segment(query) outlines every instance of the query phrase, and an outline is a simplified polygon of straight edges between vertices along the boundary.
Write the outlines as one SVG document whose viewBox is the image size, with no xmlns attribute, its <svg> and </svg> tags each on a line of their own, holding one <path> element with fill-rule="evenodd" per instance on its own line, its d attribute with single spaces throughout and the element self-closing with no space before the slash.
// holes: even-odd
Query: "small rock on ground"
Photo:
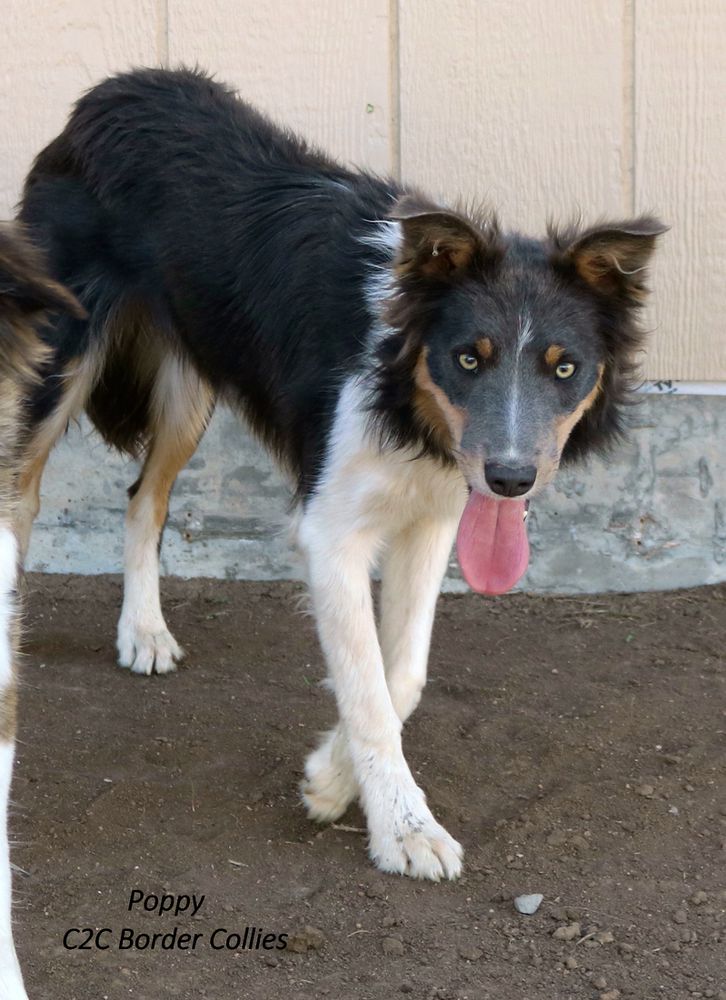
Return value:
<svg viewBox="0 0 726 1000">
<path fill-rule="evenodd" d="M 518 912 L 525 915 L 532 915 L 537 912 L 544 898 L 542 894 L 535 893 L 521 895 L 515 898 L 514 905 Z"/>
<path fill-rule="evenodd" d="M 472 962 L 480 960 L 483 956 L 483 951 L 476 947 L 463 947 L 459 949 L 459 954 L 462 959 Z"/>
<path fill-rule="evenodd" d="M 558 940 L 570 941 L 580 936 L 581 932 L 581 926 L 577 921 L 568 925 L 558 927 L 554 932 L 553 937 Z"/>
<path fill-rule="evenodd" d="M 402 956 L 405 952 L 403 941 L 399 938 L 390 936 L 383 938 L 382 947 L 384 954 L 394 956 Z"/>
<path fill-rule="evenodd" d="M 309 950 L 316 950 L 321 948 L 325 942 L 325 937 L 322 931 L 311 925 L 304 925 L 302 928 L 296 931 L 290 936 L 287 946 L 287 950 L 297 953 L 303 953 Z"/>
<path fill-rule="evenodd" d="M 655 792 L 655 788 L 651 784 L 643 783 L 634 788 L 635 793 L 643 797 L 652 798 Z"/>
</svg>

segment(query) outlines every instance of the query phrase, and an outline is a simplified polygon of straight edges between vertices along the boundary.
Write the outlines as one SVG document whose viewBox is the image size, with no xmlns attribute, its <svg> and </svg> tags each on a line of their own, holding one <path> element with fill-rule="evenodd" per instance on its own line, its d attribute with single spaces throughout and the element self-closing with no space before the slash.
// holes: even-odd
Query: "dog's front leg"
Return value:
<svg viewBox="0 0 726 1000">
<path fill-rule="evenodd" d="M 395 709 L 402 723 L 407 720 L 418 704 L 426 679 L 429 646 L 436 604 L 464 499 L 452 491 L 449 506 L 436 518 L 422 517 L 393 533 L 388 544 L 382 574 L 380 640 L 389 692 Z M 302 792 L 309 815 L 318 822 L 330 822 L 339 818 L 359 794 L 348 746 L 348 739 L 344 725 L 340 723 L 325 735 L 319 746 L 307 759 Z"/>
<path fill-rule="evenodd" d="M 401 721 L 405 722 L 418 705 L 426 680 L 429 649 L 436 605 L 455 535 L 461 504 L 453 497 L 454 514 L 436 519 L 422 518 L 402 530 L 391 540 L 382 573 L 380 640 L 384 658 L 388 685 L 394 706 Z"/>
<path fill-rule="evenodd" d="M 368 825 L 370 855 L 380 869 L 434 880 L 457 877 L 461 870 L 462 849 L 435 820 L 425 802 L 425 796 L 415 782 L 403 755 L 401 740 L 401 722 L 389 693 L 375 623 L 369 573 L 378 539 L 370 532 L 356 529 L 336 535 L 335 522 L 315 509 L 306 512 L 299 537 L 308 562 L 309 578 L 319 635 L 330 673 L 356 781 Z"/>
</svg>

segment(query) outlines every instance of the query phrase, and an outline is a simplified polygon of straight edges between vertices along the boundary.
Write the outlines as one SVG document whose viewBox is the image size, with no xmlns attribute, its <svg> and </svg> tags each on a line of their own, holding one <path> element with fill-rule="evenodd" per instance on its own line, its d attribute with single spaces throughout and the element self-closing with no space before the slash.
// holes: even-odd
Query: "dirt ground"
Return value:
<svg viewBox="0 0 726 1000">
<path fill-rule="evenodd" d="M 377 874 L 366 858 L 361 814 L 352 808 L 337 827 L 317 828 L 306 819 L 296 793 L 304 754 L 335 715 L 310 619 L 299 614 L 297 585 L 165 580 L 163 588 L 170 626 L 189 654 L 177 675 L 140 679 L 114 666 L 113 639 L 121 592 L 118 578 L 29 577 L 19 754 L 14 790 L 14 860 L 27 874 L 16 879 L 16 933 L 31 1000 L 164 1000 L 168 998 L 389 1000 L 397 995 L 445 1000 L 537 1000 L 726 997 L 726 587 L 661 594 L 583 598 L 449 596 L 442 599 L 435 631 L 430 680 L 422 705 L 406 729 L 406 752 L 436 815 L 466 848 L 466 873 L 458 883 L 433 885 Z M 134 891 L 206 896 L 196 915 L 127 911 Z M 173 933 L 200 933 L 196 950 L 118 949 L 123 934 Z M 287 949 L 212 948 L 212 941 L 247 927 L 289 936 Z M 63 936 L 72 928 L 110 929 L 95 948 L 66 950 Z M 533 917 L 517 914 L 512 899 L 520 893 L 543 893 L 544 902 Z"/>
</svg>

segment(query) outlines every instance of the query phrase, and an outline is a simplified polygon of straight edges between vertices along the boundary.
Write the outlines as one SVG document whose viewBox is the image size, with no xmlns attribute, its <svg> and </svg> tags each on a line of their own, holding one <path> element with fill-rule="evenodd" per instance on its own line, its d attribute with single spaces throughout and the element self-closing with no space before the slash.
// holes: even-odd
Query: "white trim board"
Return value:
<svg viewBox="0 0 726 1000">
<path fill-rule="evenodd" d="M 662 395 L 684 394 L 689 395 L 718 396 L 726 396 L 726 381 L 705 381 L 701 382 L 672 380 L 649 380 L 640 385 L 637 391 L 642 393 Z"/>
</svg>

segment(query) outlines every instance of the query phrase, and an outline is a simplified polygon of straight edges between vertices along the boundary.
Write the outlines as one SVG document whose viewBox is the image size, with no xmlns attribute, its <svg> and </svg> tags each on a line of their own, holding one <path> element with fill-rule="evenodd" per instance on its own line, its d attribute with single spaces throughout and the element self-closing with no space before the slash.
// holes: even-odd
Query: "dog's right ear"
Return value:
<svg viewBox="0 0 726 1000">
<path fill-rule="evenodd" d="M 389 217 L 401 224 L 402 240 L 396 261 L 396 268 L 399 274 L 434 280 L 445 280 L 461 276 L 494 256 L 498 231 L 495 220 L 487 220 L 484 228 L 459 213 L 429 203 L 411 194 L 398 199 Z"/>
<path fill-rule="evenodd" d="M 9 312 L 28 315 L 47 310 L 65 312 L 78 318 L 86 318 L 86 311 L 71 292 L 48 275 L 41 255 L 15 227 L 3 226 L 0 230 L 0 316 Z"/>
<path fill-rule="evenodd" d="M 637 305 L 645 299 L 647 292 L 645 281 L 648 265 L 656 246 L 658 238 L 669 230 L 668 226 L 655 217 L 644 216 L 624 222 L 601 223 L 579 233 L 570 232 L 563 243 L 563 237 L 555 235 L 555 240 L 563 260 L 574 268 L 581 279 L 596 293 L 606 296 L 620 296 L 628 303 Z"/>
</svg>

